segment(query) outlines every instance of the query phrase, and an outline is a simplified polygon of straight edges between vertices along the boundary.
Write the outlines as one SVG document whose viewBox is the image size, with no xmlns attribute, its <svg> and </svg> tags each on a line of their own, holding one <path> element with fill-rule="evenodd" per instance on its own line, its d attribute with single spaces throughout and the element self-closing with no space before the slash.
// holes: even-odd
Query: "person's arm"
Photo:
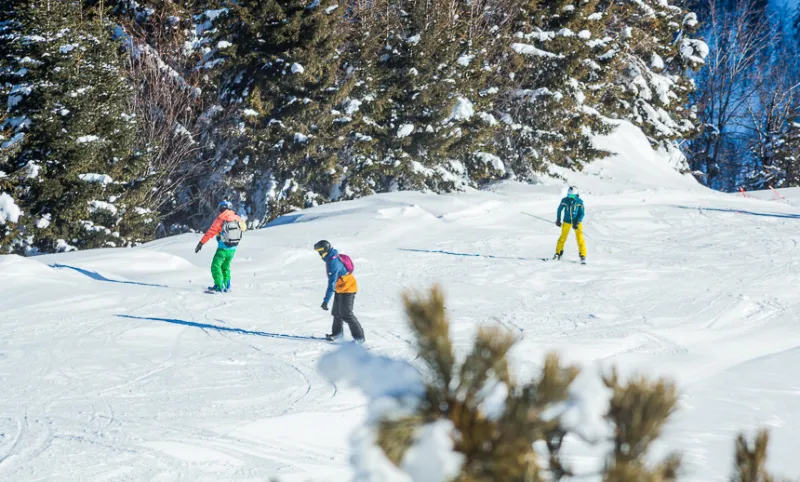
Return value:
<svg viewBox="0 0 800 482">
<path fill-rule="evenodd" d="M 328 285 L 324 300 L 325 305 L 329 303 L 335 292 L 335 286 L 340 277 L 346 275 L 346 269 L 341 261 L 335 258 L 328 263 Z"/>
<path fill-rule="evenodd" d="M 559 206 L 557 212 L 557 219 L 556 224 L 560 226 L 561 225 L 562 213 L 566 207 L 566 205 L 563 200 L 562 201 Z"/>
<path fill-rule="evenodd" d="M 583 202 L 581 201 L 578 208 L 578 211 L 576 219 L 576 224 L 581 224 L 584 218 L 585 210 Z"/>
<path fill-rule="evenodd" d="M 220 216 L 218 216 L 203 237 L 200 242 L 201 246 L 207 242 L 222 231 L 223 221 Z"/>
</svg>

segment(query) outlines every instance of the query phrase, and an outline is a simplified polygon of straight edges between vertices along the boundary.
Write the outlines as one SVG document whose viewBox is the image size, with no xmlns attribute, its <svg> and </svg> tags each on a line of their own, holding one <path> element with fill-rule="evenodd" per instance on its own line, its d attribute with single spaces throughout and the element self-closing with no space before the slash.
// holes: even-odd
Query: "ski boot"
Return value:
<svg viewBox="0 0 800 482">
<path fill-rule="evenodd" d="M 338 335 L 334 336 L 333 334 L 326 334 L 325 337 L 326 340 L 330 342 L 336 342 L 340 341 L 343 337 L 343 335 Z"/>
<path fill-rule="evenodd" d="M 553 258 L 553 260 L 561 260 L 563 253 L 563 251 L 559 252 L 557 252 Z"/>
<path fill-rule="evenodd" d="M 587 264 L 586 262 L 586 258 L 585 256 L 581 256 L 580 259 L 580 261 L 582 265 L 586 265 Z"/>
<path fill-rule="evenodd" d="M 231 282 L 229 279 L 226 284 L 225 292 L 230 292 L 231 290 Z"/>
<path fill-rule="evenodd" d="M 365 343 L 365 338 L 361 338 L 359 339 L 354 339 L 353 342 L 357 344 L 361 344 Z"/>
</svg>

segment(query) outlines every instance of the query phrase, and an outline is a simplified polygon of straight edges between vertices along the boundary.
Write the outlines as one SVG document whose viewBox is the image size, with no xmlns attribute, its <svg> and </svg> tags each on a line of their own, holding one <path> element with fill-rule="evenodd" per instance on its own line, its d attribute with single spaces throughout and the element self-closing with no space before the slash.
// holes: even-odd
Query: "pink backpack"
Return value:
<svg viewBox="0 0 800 482">
<path fill-rule="evenodd" d="M 338 257 L 341 261 L 349 273 L 353 273 L 354 271 L 354 266 L 353 262 L 349 256 L 344 254 L 339 254 Z"/>
</svg>

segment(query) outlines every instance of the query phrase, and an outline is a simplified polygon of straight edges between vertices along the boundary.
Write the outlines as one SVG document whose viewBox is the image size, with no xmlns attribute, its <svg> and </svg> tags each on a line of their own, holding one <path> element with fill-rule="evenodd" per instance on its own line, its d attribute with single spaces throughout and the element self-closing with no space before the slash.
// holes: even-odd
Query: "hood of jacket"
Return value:
<svg viewBox="0 0 800 482">
<path fill-rule="evenodd" d="M 218 219 L 220 219 L 223 221 L 234 221 L 239 219 L 239 216 L 232 210 L 226 210 L 224 211 L 218 215 Z"/>
<path fill-rule="evenodd" d="M 335 248 L 331 248 L 331 249 L 323 258 L 323 260 L 327 262 L 331 260 L 331 259 L 339 254 L 337 250 Z"/>
</svg>

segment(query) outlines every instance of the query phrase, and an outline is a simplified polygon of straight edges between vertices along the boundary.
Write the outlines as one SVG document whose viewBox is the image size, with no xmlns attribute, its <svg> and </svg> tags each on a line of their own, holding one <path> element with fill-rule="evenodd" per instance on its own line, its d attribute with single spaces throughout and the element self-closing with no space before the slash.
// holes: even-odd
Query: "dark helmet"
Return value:
<svg viewBox="0 0 800 482">
<path fill-rule="evenodd" d="M 227 200 L 224 200 L 219 203 L 218 208 L 218 212 L 222 212 L 226 210 L 232 210 L 233 206 L 231 202 Z"/>
<path fill-rule="evenodd" d="M 330 243 L 328 241 L 324 240 L 320 240 L 314 245 L 314 249 L 322 256 L 324 257 L 327 253 L 331 251 L 332 248 Z"/>
</svg>

